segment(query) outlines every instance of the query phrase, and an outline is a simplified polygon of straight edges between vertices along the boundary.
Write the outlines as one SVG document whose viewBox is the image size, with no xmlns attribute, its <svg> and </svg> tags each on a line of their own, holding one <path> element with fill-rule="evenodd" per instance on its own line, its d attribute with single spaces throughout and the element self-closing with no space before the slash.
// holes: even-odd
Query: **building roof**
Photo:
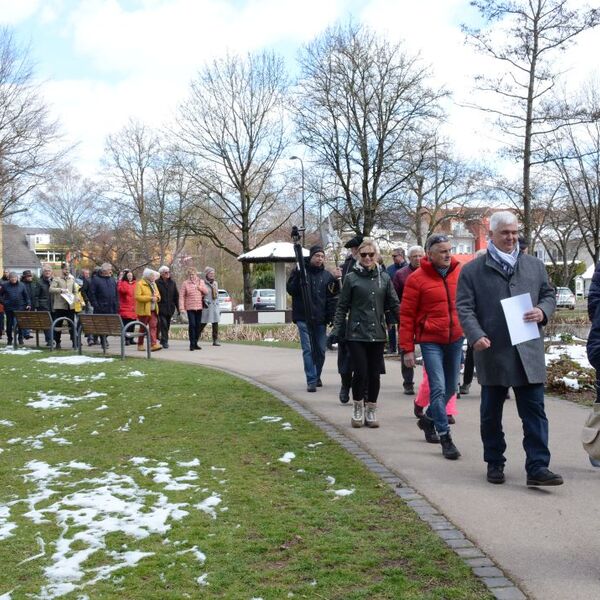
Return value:
<svg viewBox="0 0 600 600">
<path fill-rule="evenodd" d="M 296 260 L 293 243 L 288 242 L 271 242 L 239 256 L 236 259 L 242 262 L 257 263 L 292 262 Z M 309 251 L 303 248 L 303 256 L 309 257 Z"/>
<path fill-rule="evenodd" d="M 30 249 L 27 242 L 26 233 L 23 228 L 16 225 L 8 224 L 2 225 L 2 240 L 3 268 L 8 270 L 15 269 L 38 269 L 41 265 L 40 261 L 35 252 Z"/>
</svg>

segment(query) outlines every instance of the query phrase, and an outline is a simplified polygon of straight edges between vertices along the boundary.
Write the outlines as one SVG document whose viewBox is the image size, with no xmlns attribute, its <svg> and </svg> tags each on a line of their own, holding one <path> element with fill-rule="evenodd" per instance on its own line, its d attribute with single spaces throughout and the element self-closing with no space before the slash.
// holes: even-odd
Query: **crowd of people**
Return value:
<svg viewBox="0 0 600 600">
<path fill-rule="evenodd" d="M 423 388 L 428 394 L 420 393 L 413 410 L 427 443 L 440 444 L 442 457 L 454 461 L 461 456 L 450 432 L 457 392 L 468 393 L 474 370 L 481 386 L 481 436 L 488 483 L 503 484 L 506 443 L 502 425 L 503 406 L 512 387 L 522 427 L 527 486 L 554 486 L 563 484 L 563 478 L 549 469 L 548 424 L 544 404 L 545 361 L 543 327 L 556 309 L 556 298 L 543 263 L 527 253 L 524 244 L 519 244 L 518 218 L 510 211 L 500 211 L 491 216 L 488 245 L 464 266 L 452 256 L 450 239 L 442 234 L 432 234 L 423 246 L 411 246 L 406 255 L 400 247 L 392 251 L 393 263 L 385 270 L 375 241 L 357 236 L 345 244 L 350 253 L 341 268 L 325 271 L 323 247 L 313 245 L 306 263 L 307 289 L 302 293 L 297 269 L 291 273 L 286 290 L 292 295 L 293 319 L 299 330 L 308 393 L 318 391 L 327 346 L 338 345 L 339 399 L 344 405 L 352 402 L 351 427 L 379 428 L 377 409 L 381 374 L 385 373 L 384 352 L 398 352 L 401 357 L 404 394 L 415 395 L 414 372 L 418 345 L 423 363 Z M 531 308 L 522 312 L 522 324 L 536 324 L 539 336 L 513 345 L 501 301 L 522 294 L 530 296 Z M 310 323 L 304 306 L 308 297 L 314 309 Z M 459 380 L 462 362 L 466 371 L 462 385 Z M 332 327 L 328 341 L 325 334 L 327 325 Z M 315 353 L 311 340 L 319 347 Z"/>
<path fill-rule="evenodd" d="M 171 321 L 175 313 L 187 312 L 190 350 L 200 350 L 199 341 L 203 329 L 210 323 L 212 327 L 212 344 L 219 347 L 218 334 L 219 308 L 215 268 L 207 267 L 202 275 L 190 267 L 180 292 L 168 266 L 162 266 L 156 271 L 146 267 L 138 280 L 132 270 L 124 269 L 115 278 L 112 266 L 107 262 L 92 272 L 83 268 L 76 278 L 66 263 L 62 263 L 60 272 L 54 273 L 50 266 L 44 264 L 40 278 L 35 281 L 30 270 L 25 270 L 20 277 L 14 271 L 5 271 L 0 281 L 0 339 L 6 331 L 7 343 L 21 346 L 32 337 L 30 331 L 17 326 L 15 311 L 48 311 L 56 325 L 52 336 L 51 330 L 44 330 L 46 346 L 61 350 L 63 330 L 67 327 L 72 346 L 77 347 L 76 313 L 118 314 L 130 334 L 126 338 L 126 345 L 137 345 L 138 350 L 145 351 L 146 328 L 149 334 L 151 351 L 168 349 Z M 99 343 L 105 348 L 109 346 L 106 337 L 89 335 L 86 340 L 89 347 Z M 127 326 L 135 321 L 142 323 L 147 327 L 139 327 L 138 332 Z"/>
</svg>

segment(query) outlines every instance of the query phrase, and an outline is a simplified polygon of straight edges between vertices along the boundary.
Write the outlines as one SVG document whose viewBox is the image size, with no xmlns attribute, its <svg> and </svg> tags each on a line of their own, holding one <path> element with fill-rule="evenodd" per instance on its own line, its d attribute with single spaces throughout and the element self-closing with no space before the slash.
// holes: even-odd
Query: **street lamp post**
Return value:
<svg viewBox="0 0 600 600">
<path fill-rule="evenodd" d="M 299 160 L 301 164 L 301 199 L 302 203 L 301 210 L 302 208 L 301 216 L 302 238 L 302 246 L 305 247 L 305 180 L 303 160 L 299 157 L 294 155 L 290 157 L 290 160 Z"/>
</svg>

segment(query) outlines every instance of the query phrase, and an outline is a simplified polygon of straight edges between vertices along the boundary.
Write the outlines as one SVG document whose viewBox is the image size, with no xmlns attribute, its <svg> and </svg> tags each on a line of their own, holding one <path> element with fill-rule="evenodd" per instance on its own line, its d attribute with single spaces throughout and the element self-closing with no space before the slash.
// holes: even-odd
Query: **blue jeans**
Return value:
<svg viewBox="0 0 600 600">
<path fill-rule="evenodd" d="M 459 378 L 461 354 L 463 341 L 462 337 L 449 344 L 427 343 L 420 343 L 423 360 L 429 381 L 430 391 L 430 404 L 425 414 L 434 421 L 436 431 L 440 434 L 448 433 L 449 429 L 446 410 L 446 406 L 452 395 L 456 393 Z"/>
<path fill-rule="evenodd" d="M 523 440 L 523 446 L 526 453 L 525 469 L 529 475 L 535 475 L 540 469 L 547 468 L 550 462 L 550 453 L 548 447 L 548 423 L 545 412 L 544 403 L 544 384 L 532 384 L 513 388 L 515 395 L 517 410 L 522 422 L 524 435 Z M 481 436 L 484 448 L 484 461 L 490 464 L 499 465 L 504 465 L 505 461 L 504 452 L 507 448 L 502 426 L 502 417 L 507 388 L 502 386 L 481 386 L 480 426 Z"/>
<path fill-rule="evenodd" d="M 297 321 L 296 324 L 298 328 L 302 350 L 305 375 L 306 375 L 307 385 L 315 385 L 320 378 L 325 358 L 327 336 L 326 335 L 326 325 L 315 325 L 315 332 L 316 342 L 320 350 L 320 356 L 317 365 L 313 360 L 307 323 L 304 321 Z"/>
</svg>

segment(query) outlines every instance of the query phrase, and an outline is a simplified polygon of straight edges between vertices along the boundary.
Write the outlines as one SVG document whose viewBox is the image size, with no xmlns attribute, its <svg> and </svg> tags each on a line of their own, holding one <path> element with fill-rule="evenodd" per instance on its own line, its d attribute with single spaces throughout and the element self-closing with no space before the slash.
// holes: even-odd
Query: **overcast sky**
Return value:
<svg viewBox="0 0 600 600">
<path fill-rule="evenodd" d="M 172 118 L 179 102 L 185 98 L 190 81 L 206 60 L 229 51 L 240 52 L 273 49 L 285 55 L 293 72 L 297 50 L 329 25 L 349 18 L 369 25 L 394 41 L 403 40 L 410 52 L 420 52 L 424 60 L 431 65 L 438 81 L 453 91 L 456 101 L 471 95 L 472 75 L 485 66 L 483 60 L 465 45 L 459 24 L 477 18 L 467 0 L 231 0 L 0 0 L 0 25 L 12 26 L 20 43 L 28 44 L 39 75 L 44 81 L 44 95 L 62 124 L 69 143 L 79 143 L 73 155 L 73 163 L 86 175 L 93 175 L 98 166 L 106 135 L 118 131 L 131 115 L 156 127 Z M 494 146 L 494 131 L 473 111 L 453 109 L 446 129 L 463 153 L 481 157 Z M 577 47 L 564 56 L 560 69 L 570 69 L 568 81 L 573 85 L 589 77 L 597 66 L 600 53 L 600 34 L 599 30 L 581 35 Z"/>
</svg>

